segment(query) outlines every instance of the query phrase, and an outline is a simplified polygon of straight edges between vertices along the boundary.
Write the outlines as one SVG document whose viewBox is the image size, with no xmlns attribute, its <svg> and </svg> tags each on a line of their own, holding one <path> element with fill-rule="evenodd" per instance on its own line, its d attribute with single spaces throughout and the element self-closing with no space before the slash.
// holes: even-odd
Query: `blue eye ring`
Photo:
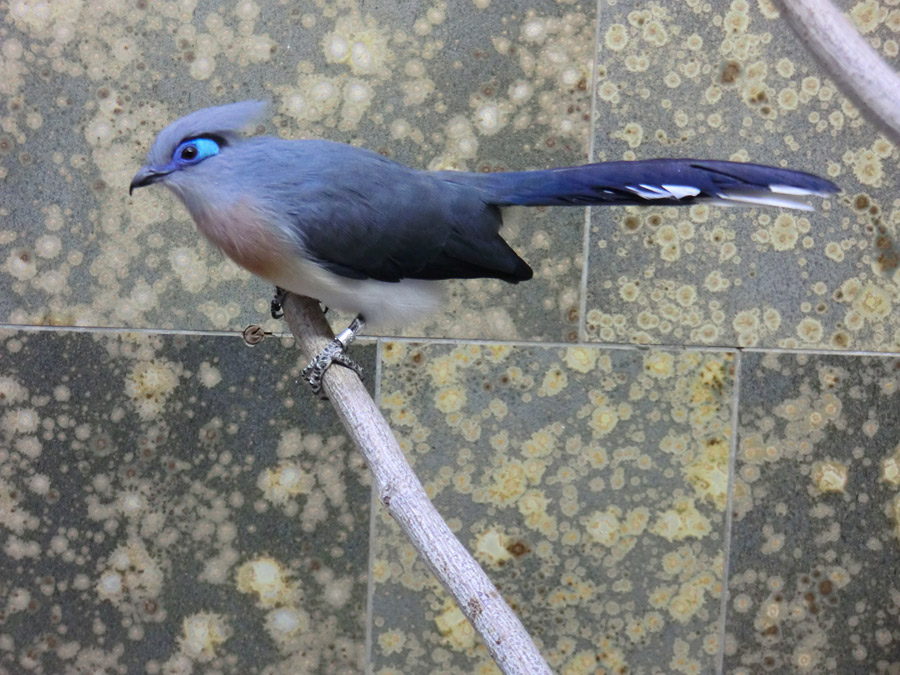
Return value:
<svg viewBox="0 0 900 675">
<path fill-rule="evenodd" d="M 173 156 L 173 160 L 176 164 L 183 165 L 195 164 L 203 160 L 220 152 L 220 144 L 212 138 L 201 137 L 183 141 L 176 149 Z"/>
</svg>

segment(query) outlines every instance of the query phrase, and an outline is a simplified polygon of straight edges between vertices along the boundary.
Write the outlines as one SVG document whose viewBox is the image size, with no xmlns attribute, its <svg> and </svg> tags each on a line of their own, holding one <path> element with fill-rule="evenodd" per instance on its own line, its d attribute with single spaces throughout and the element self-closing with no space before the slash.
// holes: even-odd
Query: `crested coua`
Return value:
<svg viewBox="0 0 900 675">
<path fill-rule="evenodd" d="M 160 131 L 143 165 L 131 182 L 130 190 L 160 182 L 183 202 L 202 234 L 239 265 L 284 289 L 322 301 L 325 306 L 357 314 L 357 321 L 309 365 L 306 375 L 316 390 L 331 361 L 353 366 L 344 351 L 362 325 L 403 322 L 439 309 L 442 299 L 440 280 L 486 277 L 516 283 L 532 278 L 532 268 L 501 238 L 502 206 L 688 205 L 700 202 L 811 209 L 805 198 L 838 192 L 836 185 L 812 174 L 755 164 L 691 159 L 658 159 L 608 162 L 536 171 L 485 173 L 416 170 L 362 148 L 323 140 L 289 140 L 268 136 L 244 137 L 239 132 L 263 116 L 266 102 L 247 101 L 194 111 Z"/>
</svg>

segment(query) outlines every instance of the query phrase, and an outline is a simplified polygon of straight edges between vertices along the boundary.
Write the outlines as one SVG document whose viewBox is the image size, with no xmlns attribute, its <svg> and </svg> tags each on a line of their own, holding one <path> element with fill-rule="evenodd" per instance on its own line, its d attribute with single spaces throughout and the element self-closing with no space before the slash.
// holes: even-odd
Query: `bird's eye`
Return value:
<svg viewBox="0 0 900 675">
<path fill-rule="evenodd" d="M 176 149 L 173 156 L 174 162 L 181 165 L 194 164 L 219 153 L 220 149 L 220 144 L 212 138 L 201 137 L 188 140 L 181 143 Z"/>
</svg>

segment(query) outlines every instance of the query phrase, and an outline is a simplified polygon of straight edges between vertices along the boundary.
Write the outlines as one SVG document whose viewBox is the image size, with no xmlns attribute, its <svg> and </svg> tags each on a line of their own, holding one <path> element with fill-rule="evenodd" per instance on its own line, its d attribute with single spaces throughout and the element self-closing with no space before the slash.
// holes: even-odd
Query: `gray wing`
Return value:
<svg viewBox="0 0 900 675">
<path fill-rule="evenodd" d="M 486 203 L 477 187 L 451 183 L 431 174 L 420 172 L 366 150 L 327 141 L 280 141 L 265 139 L 281 146 L 267 158 L 265 174 L 259 182 L 287 215 L 288 225 L 296 231 L 307 255 L 327 269 L 344 277 L 394 282 L 405 278 L 430 279 L 489 277 L 515 282 L 531 278 L 532 270 L 497 233 L 502 223 L 499 207 Z M 261 147 L 248 141 L 241 150 L 258 151 Z"/>
</svg>

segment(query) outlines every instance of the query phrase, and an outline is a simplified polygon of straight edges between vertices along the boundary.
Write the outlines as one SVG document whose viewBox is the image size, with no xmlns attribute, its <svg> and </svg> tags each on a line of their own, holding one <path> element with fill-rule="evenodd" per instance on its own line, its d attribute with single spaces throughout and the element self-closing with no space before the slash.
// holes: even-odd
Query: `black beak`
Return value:
<svg viewBox="0 0 900 675">
<path fill-rule="evenodd" d="M 137 173 L 132 180 L 129 189 L 129 194 L 130 196 L 135 188 L 143 187 L 162 180 L 170 172 L 164 171 L 160 171 L 147 167 L 142 167 Z"/>
</svg>

